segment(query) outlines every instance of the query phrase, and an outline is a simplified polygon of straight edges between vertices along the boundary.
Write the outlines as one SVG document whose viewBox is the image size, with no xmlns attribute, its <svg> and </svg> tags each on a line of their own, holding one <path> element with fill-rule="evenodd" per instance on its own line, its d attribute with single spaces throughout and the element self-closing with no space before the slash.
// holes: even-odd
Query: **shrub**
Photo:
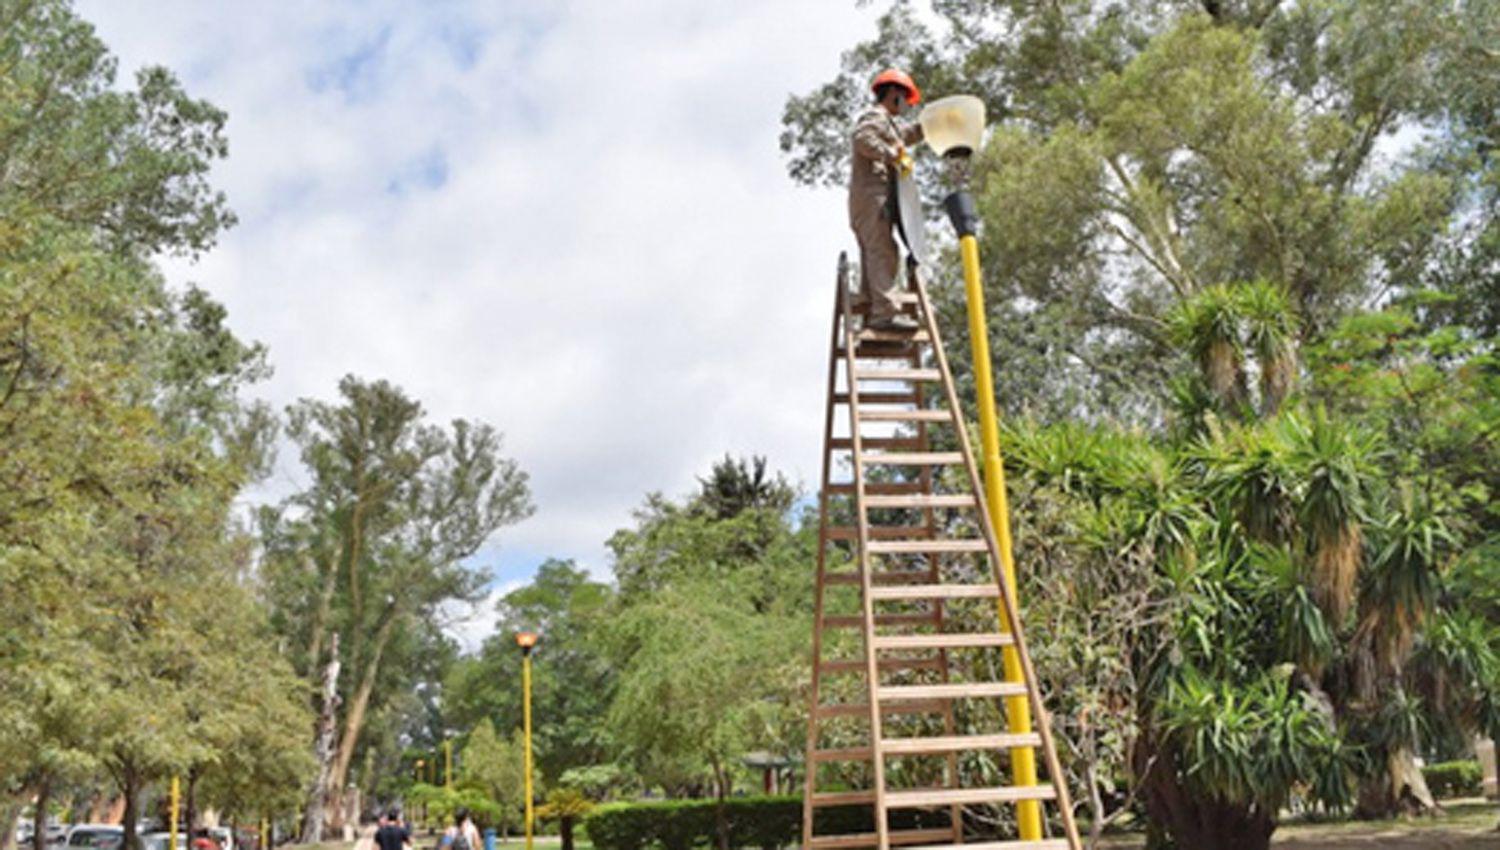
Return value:
<svg viewBox="0 0 1500 850">
<path fill-rule="evenodd" d="M 1479 796 L 1482 792 L 1482 768 L 1477 761 L 1460 760 L 1448 762 L 1434 763 L 1423 768 L 1423 773 L 1430 790 L 1436 798 L 1447 798 L 1469 796 Z"/>
<path fill-rule="evenodd" d="M 589 815 L 585 826 L 595 850 L 686 850 L 716 846 L 715 800 L 685 800 L 660 802 L 616 803 L 600 806 Z M 731 847 L 740 848 L 773 848 L 795 846 L 801 838 L 802 798 L 798 796 L 733 797 L 725 802 Z M 819 835 L 870 832 L 875 829 L 871 806 L 846 806 L 818 810 L 817 831 Z M 891 825 L 894 830 L 948 825 L 947 813 L 902 810 L 892 814 Z"/>
</svg>

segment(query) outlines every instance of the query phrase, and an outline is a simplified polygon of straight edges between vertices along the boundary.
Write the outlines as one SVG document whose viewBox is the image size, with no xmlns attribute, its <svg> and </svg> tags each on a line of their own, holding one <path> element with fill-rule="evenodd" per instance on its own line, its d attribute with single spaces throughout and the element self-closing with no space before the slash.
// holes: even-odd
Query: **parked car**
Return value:
<svg viewBox="0 0 1500 850">
<path fill-rule="evenodd" d="M 171 834 L 167 832 L 149 832 L 138 836 L 139 850 L 167 850 Z M 187 837 L 184 832 L 179 832 L 176 837 L 176 850 L 187 850 Z"/>
<path fill-rule="evenodd" d="M 73 826 L 68 829 L 65 844 L 66 850 L 120 850 L 124 840 L 124 830 L 120 826 L 101 824 L 82 824 Z"/>
</svg>

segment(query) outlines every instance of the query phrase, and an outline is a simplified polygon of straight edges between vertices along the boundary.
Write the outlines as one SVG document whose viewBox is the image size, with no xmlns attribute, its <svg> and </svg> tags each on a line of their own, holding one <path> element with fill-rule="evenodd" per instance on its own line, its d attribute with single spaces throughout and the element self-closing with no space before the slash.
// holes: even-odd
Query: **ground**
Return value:
<svg viewBox="0 0 1500 850">
<path fill-rule="evenodd" d="M 1286 825 L 1277 830 L 1272 843 L 1274 850 L 1500 850 L 1500 804 L 1477 799 L 1444 801 L 1444 812 L 1439 816 L 1389 821 Z M 1139 835 L 1125 835 L 1109 840 L 1106 846 L 1110 850 L 1137 850 L 1143 845 Z M 537 836 L 534 843 L 541 850 L 555 850 L 559 845 L 557 836 Z M 297 850 L 352 850 L 354 844 L 330 842 Z M 497 849 L 519 850 L 525 846 L 522 839 L 513 837 L 509 843 L 497 843 Z M 417 850 L 426 850 L 432 843 L 422 834 L 416 843 Z M 575 850 L 593 850 L 587 841 L 577 841 Z"/>
<path fill-rule="evenodd" d="M 1369 822 L 1349 822 L 1284 825 L 1273 836 L 1272 847 L 1276 850 L 1500 850 L 1500 806 L 1477 798 L 1469 800 L 1444 801 L 1442 814 L 1432 817 Z M 1116 838 L 1105 845 L 1111 850 L 1137 850 L 1144 844 L 1138 834 Z"/>
</svg>

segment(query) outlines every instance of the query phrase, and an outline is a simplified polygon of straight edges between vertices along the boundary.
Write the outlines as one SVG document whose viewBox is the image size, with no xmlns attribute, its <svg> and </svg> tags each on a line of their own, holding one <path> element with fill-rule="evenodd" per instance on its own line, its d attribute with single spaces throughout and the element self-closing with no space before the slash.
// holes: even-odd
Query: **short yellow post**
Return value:
<svg viewBox="0 0 1500 850">
<path fill-rule="evenodd" d="M 536 633 L 524 632 L 517 634 L 516 639 L 523 653 L 522 683 L 523 687 L 524 788 L 525 800 L 525 850 L 533 850 L 534 828 L 534 819 L 531 696 L 531 653 L 539 637 Z"/>
<path fill-rule="evenodd" d="M 170 789 L 170 811 L 169 838 L 168 849 L 177 850 L 177 834 L 180 806 L 180 786 L 179 777 L 175 775 L 171 778 Z"/>
</svg>

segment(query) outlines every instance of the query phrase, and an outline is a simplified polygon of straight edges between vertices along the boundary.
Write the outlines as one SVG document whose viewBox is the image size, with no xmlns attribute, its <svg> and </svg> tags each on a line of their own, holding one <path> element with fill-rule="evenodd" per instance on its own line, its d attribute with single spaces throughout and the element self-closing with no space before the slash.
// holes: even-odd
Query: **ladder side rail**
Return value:
<svg viewBox="0 0 1500 850">
<path fill-rule="evenodd" d="M 815 815 L 813 807 L 818 763 L 812 755 L 819 745 L 821 732 L 818 721 L 820 700 L 822 636 L 823 632 L 826 560 L 829 544 L 829 493 L 833 432 L 835 418 L 840 320 L 844 316 L 847 297 L 848 269 L 847 253 L 841 252 L 836 277 L 836 289 L 830 340 L 823 458 L 819 496 L 819 529 L 815 579 L 815 604 L 812 639 L 812 666 L 807 727 L 807 743 L 804 764 L 803 847 L 810 847 Z"/>
<path fill-rule="evenodd" d="M 1028 649 L 1013 590 L 1000 571 L 999 546 L 994 527 L 990 521 L 980 474 L 975 461 L 968 433 L 925 284 L 917 275 L 913 281 L 930 338 L 956 431 L 970 484 L 980 505 L 977 519 L 988 545 L 992 569 L 999 588 L 1002 612 L 1009 620 L 1016 650 L 1027 680 L 1027 693 L 1043 744 L 1043 752 L 1056 794 L 1060 818 L 1071 850 L 1082 850 L 1079 839 L 1067 783 L 1061 768 L 1051 731 L 1050 717 L 1041 698 L 1040 687 Z"/>
<path fill-rule="evenodd" d="M 871 573 L 873 568 L 869 548 L 869 522 L 865 504 L 865 482 L 859 410 L 860 387 L 856 375 L 856 351 L 858 342 L 848 297 L 843 299 L 845 357 L 853 455 L 854 489 L 865 657 L 868 690 L 870 743 L 873 760 L 874 807 L 877 850 L 890 850 L 890 836 L 885 801 L 885 769 L 881 744 L 882 734 L 882 713 L 878 694 L 880 681 L 877 654 L 874 646 L 875 618 Z"/>
</svg>

